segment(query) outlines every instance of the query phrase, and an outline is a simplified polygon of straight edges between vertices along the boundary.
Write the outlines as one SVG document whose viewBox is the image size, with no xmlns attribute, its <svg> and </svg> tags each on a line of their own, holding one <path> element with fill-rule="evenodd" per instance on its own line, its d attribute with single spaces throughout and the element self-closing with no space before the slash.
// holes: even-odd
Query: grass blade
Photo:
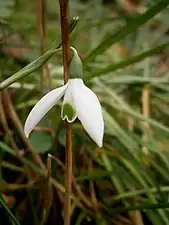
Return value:
<svg viewBox="0 0 169 225">
<path fill-rule="evenodd" d="M 118 42 L 125 37 L 135 31 L 141 26 L 144 24 L 165 8 L 166 8 L 168 4 L 168 0 L 160 0 L 162 1 L 158 1 L 154 6 L 144 13 L 142 15 L 138 16 L 128 23 L 123 27 L 119 30 L 113 34 L 110 34 L 107 38 L 107 35 L 97 47 L 93 49 L 85 60 L 84 62 L 84 66 L 85 66 L 90 62 L 95 59 L 96 56 L 102 53 L 110 46 Z"/>
</svg>

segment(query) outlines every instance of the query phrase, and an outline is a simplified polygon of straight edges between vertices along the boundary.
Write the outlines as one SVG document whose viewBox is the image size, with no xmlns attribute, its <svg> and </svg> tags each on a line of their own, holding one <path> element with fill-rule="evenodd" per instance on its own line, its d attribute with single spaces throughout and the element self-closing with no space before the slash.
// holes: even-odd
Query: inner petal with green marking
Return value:
<svg viewBox="0 0 169 225">
<path fill-rule="evenodd" d="M 62 111 L 62 115 L 61 115 L 63 120 L 66 119 L 67 119 L 67 121 L 71 123 L 72 122 L 76 119 L 76 112 L 74 108 L 69 103 L 65 103 L 63 106 Z"/>
</svg>

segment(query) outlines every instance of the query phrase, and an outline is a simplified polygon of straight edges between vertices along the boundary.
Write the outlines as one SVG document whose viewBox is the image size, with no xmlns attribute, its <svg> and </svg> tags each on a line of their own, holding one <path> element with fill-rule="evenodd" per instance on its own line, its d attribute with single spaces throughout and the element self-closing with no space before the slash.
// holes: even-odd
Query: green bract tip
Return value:
<svg viewBox="0 0 169 225">
<path fill-rule="evenodd" d="M 70 47 L 70 48 L 73 52 L 70 63 L 69 70 L 69 75 L 70 79 L 73 78 L 81 78 L 83 75 L 83 67 L 82 62 L 78 54 L 76 49 L 72 47 Z"/>
</svg>

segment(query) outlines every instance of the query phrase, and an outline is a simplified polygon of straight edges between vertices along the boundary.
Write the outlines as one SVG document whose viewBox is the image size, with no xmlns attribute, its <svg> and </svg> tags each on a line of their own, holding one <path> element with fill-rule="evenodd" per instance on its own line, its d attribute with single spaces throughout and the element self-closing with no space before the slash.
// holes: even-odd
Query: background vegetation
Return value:
<svg viewBox="0 0 169 225">
<path fill-rule="evenodd" d="M 70 14 L 71 18 L 79 16 L 79 22 L 72 32 L 71 43 L 79 52 L 83 61 L 85 82 L 98 96 L 102 104 L 105 123 L 104 148 L 99 149 L 86 134 L 78 121 L 73 124 L 73 186 L 72 225 L 87 224 L 106 225 L 110 224 L 121 225 L 169 225 L 168 199 L 169 187 L 169 70 L 168 62 L 169 26 L 169 15 L 168 0 L 134 1 L 123 0 L 107 1 L 96 0 L 88 1 L 70 0 Z M 47 93 L 51 88 L 57 87 L 63 84 L 62 55 L 58 54 L 53 56 L 43 69 L 36 70 L 31 75 L 19 80 L 0 93 L 0 218 L 4 224 L 26 225 L 63 224 L 64 170 L 65 146 L 65 127 L 60 118 L 60 104 L 53 108 L 39 124 L 31 135 L 29 140 L 23 135 L 23 125 L 30 110 L 43 94 Z M 42 12 L 37 1 L 13 0 L 0 0 L 0 81 L 4 80 L 34 60 L 45 50 L 60 42 L 59 6 L 57 0 L 45 0 L 45 23 L 38 22 L 42 17 Z M 40 29 L 46 28 L 45 43 L 39 34 Z M 52 163 L 50 168 L 49 152 L 52 156 Z M 50 173 L 46 173 L 48 168 Z"/>
</svg>

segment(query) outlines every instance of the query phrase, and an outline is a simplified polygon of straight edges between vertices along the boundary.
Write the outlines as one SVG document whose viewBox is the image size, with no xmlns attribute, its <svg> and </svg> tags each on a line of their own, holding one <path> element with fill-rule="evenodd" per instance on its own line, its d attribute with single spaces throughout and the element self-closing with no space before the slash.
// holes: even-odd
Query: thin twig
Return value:
<svg viewBox="0 0 169 225">
<path fill-rule="evenodd" d="M 45 166 L 43 162 L 38 154 L 29 141 L 24 134 L 24 131 L 21 123 L 14 108 L 10 97 L 7 91 L 5 90 L 3 93 L 5 101 L 4 102 L 5 109 L 9 116 L 12 122 L 20 135 L 20 136 L 22 140 L 28 148 L 30 152 L 31 152 L 34 159 L 38 166 L 39 165 L 45 172 Z"/>
<path fill-rule="evenodd" d="M 142 111 L 143 115 L 145 118 L 149 118 L 150 116 L 150 85 L 145 85 L 142 90 L 141 96 L 142 106 Z M 150 127 L 148 122 L 146 121 L 145 120 L 142 124 L 144 129 L 142 138 L 143 144 L 142 151 L 146 154 L 148 154 L 148 149 L 146 145 L 147 145 L 148 139 L 148 133 L 150 133 Z M 144 71 L 144 75 L 145 77 L 149 77 L 150 73 L 150 67 L 149 69 L 150 64 L 149 59 L 146 59 L 145 62 Z M 147 50 L 149 46 L 146 43 L 144 46 L 145 50 Z"/>
<path fill-rule="evenodd" d="M 37 0 L 37 11 L 38 11 L 37 15 L 38 25 L 39 32 L 40 44 L 40 54 L 43 55 L 45 51 L 44 47 L 45 43 L 46 26 L 45 25 L 45 1 L 43 0 Z M 40 85 L 41 95 L 43 92 L 43 87 L 44 83 L 45 75 L 47 75 L 49 82 L 50 87 L 52 84 L 52 82 L 49 69 L 48 66 L 47 62 L 42 68 L 41 73 L 41 80 Z"/>
<path fill-rule="evenodd" d="M 64 221 L 64 225 L 70 225 L 71 215 L 71 199 L 72 179 L 72 133 L 71 126 L 72 125 L 67 122 L 66 123 L 66 164 L 65 183 L 65 199 L 64 212 L 64 216 L 65 220 Z M 69 68 L 70 56 L 70 36 L 69 17 L 69 1 L 67 0 L 59 0 L 60 4 L 60 17 L 62 38 L 63 54 L 64 75 L 64 82 L 67 83 L 69 76 L 68 72 Z"/>
<path fill-rule="evenodd" d="M 2 93 L 0 93 L 0 121 L 2 125 L 2 129 L 3 128 L 5 133 L 9 139 L 10 142 L 13 149 L 16 151 L 17 155 L 19 155 L 20 151 L 16 143 L 13 138 L 9 129 L 8 124 L 7 122 L 5 113 L 4 108 L 2 101 Z"/>
<path fill-rule="evenodd" d="M 150 101 L 149 93 L 149 89 L 146 85 L 142 90 L 142 107 L 143 115 L 147 118 L 149 118 L 150 114 L 149 105 L 150 107 L 149 99 Z M 145 130 L 144 134 L 143 132 L 143 138 L 142 136 L 143 142 L 143 147 L 142 149 L 145 154 L 148 154 L 148 148 L 146 146 L 147 140 L 148 142 L 148 137 L 147 133 L 150 129 L 149 123 L 145 121 L 143 122 L 143 126 Z"/>
<path fill-rule="evenodd" d="M 80 198 L 82 202 L 89 208 L 93 209 L 93 205 L 89 198 L 86 196 L 85 195 L 82 191 L 80 187 L 80 185 L 78 185 L 74 176 L 73 175 L 72 173 L 72 183 L 77 193 L 76 196 L 78 197 L 79 195 L 79 200 Z M 51 157 L 58 165 L 59 166 L 61 167 L 64 172 L 65 172 L 65 165 L 56 157 L 52 155 L 51 156 Z"/>
<path fill-rule="evenodd" d="M 44 7 L 43 0 L 37 0 L 37 9 L 38 13 L 37 17 L 38 23 L 39 34 L 40 40 L 40 54 L 43 55 L 44 51 L 44 38 L 45 34 L 44 19 Z M 40 80 L 40 84 L 41 96 L 43 92 L 44 80 L 45 76 L 44 72 L 44 68 L 42 67 Z"/>
<path fill-rule="evenodd" d="M 46 180 L 46 184 L 44 188 L 44 202 L 42 212 L 42 218 L 40 224 L 40 225 L 44 225 L 45 224 L 49 214 L 50 209 L 52 204 L 53 192 L 52 186 L 50 181 L 51 169 L 51 159 L 52 159 L 50 154 L 48 154 L 47 163 L 47 168 L 45 182 Z"/>
<path fill-rule="evenodd" d="M 9 192 L 23 189 L 30 189 L 35 187 L 35 183 L 37 182 L 37 179 L 33 179 L 35 180 L 31 180 L 26 184 L 9 184 L 9 183 L 5 185 L 4 190 L 2 191 L 6 192 L 11 191 Z"/>
<path fill-rule="evenodd" d="M 99 204 L 97 199 L 95 190 L 94 185 L 94 184 L 93 180 L 89 180 L 89 186 L 91 199 L 93 207 L 93 208 L 96 212 L 97 214 L 99 211 Z M 89 162 L 88 166 L 89 168 L 88 167 L 89 173 L 92 172 L 93 168 L 92 170 L 92 162 L 90 159 Z"/>
</svg>

